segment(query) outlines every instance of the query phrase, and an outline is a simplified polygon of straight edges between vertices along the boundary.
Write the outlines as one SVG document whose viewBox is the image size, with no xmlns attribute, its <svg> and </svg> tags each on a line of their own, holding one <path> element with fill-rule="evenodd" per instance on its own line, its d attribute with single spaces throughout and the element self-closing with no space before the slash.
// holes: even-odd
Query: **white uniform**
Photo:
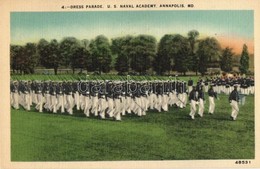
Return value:
<svg viewBox="0 0 260 169">
<path fill-rule="evenodd" d="M 239 95 L 236 89 L 236 87 L 231 93 L 229 97 L 229 101 L 232 109 L 231 114 L 231 118 L 232 116 L 233 120 L 236 120 L 239 110 L 238 103 L 239 99 Z"/>
</svg>

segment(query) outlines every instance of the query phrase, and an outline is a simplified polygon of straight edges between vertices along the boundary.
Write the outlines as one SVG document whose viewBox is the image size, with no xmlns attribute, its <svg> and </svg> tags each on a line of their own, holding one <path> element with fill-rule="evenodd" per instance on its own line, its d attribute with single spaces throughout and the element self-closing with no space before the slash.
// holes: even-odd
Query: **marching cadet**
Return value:
<svg viewBox="0 0 260 169">
<path fill-rule="evenodd" d="M 215 102 L 214 98 L 217 98 L 217 93 L 213 90 L 213 86 L 210 86 L 209 91 L 208 89 L 209 101 L 209 114 L 213 114 L 215 110 Z"/>
<path fill-rule="evenodd" d="M 23 106 L 25 110 L 30 111 L 30 90 L 29 85 L 27 81 L 25 81 L 25 82 L 22 89 L 23 97 L 24 101 L 23 99 Z"/>
<path fill-rule="evenodd" d="M 155 101 L 157 101 L 155 105 L 155 108 L 159 111 L 157 112 L 161 112 L 162 106 L 162 100 L 163 90 L 163 86 L 162 82 L 159 82 L 156 87 L 157 100 Z"/>
<path fill-rule="evenodd" d="M 244 79 L 246 78 L 242 79 L 240 85 L 241 93 L 243 94 L 247 94 L 247 88 L 248 88 L 246 79 Z"/>
<path fill-rule="evenodd" d="M 11 92 L 11 106 L 13 106 L 13 108 L 18 109 L 19 109 L 19 101 L 18 86 L 17 81 L 15 81 L 11 83 L 11 90 L 10 88 Z"/>
<path fill-rule="evenodd" d="M 180 82 L 178 84 L 177 92 L 178 92 L 179 106 L 180 108 L 184 108 L 186 106 L 185 103 L 184 88 L 183 84 L 184 83 Z"/>
<path fill-rule="evenodd" d="M 180 102 L 179 101 L 177 97 L 177 91 L 175 89 L 175 82 L 172 82 L 171 85 L 171 91 L 169 97 L 170 97 L 169 100 L 169 105 L 172 106 L 175 104 L 176 105 L 178 105 L 176 104 Z"/>
<path fill-rule="evenodd" d="M 97 82 L 90 82 L 90 88 L 91 102 L 92 104 L 91 113 L 95 115 L 93 116 L 98 116 L 98 108 L 99 110 L 98 103 L 98 90 L 99 90 Z"/>
<path fill-rule="evenodd" d="M 227 78 L 223 81 L 225 81 L 225 84 L 222 84 L 226 86 L 223 86 L 224 88 L 223 92 L 227 95 L 229 94 L 229 90 L 230 86 L 229 83 L 229 79 Z"/>
<path fill-rule="evenodd" d="M 73 108 L 75 104 L 76 105 L 76 109 L 79 110 L 80 108 L 80 97 L 78 89 L 78 82 L 73 82 L 72 85 L 73 91 L 74 101 Z"/>
<path fill-rule="evenodd" d="M 43 90 L 44 92 L 45 103 L 44 108 L 48 111 L 50 111 L 51 102 L 50 89 L 50 83 L 49 82 L 45 82 Z"/>
<path fill-rule="evenodd" d="M 106 85 L 105 83 L 101 83 L 100 86 L 98 94 L 99 114 L 101 118 L 101 119 L 105 119 L 105 111 L 107 108 L 108 107 L 106 99 Z"/>
<path fill-rule="evenodd" d="M 110 116 L 108 117 L 113 117 L 114 111 L 115 111 L 114 104 L 113 96 L 114 98 L 113 93 L 113 85 L 112 81 L 108 81 L 106 87 L 106 99 L 108 103 L 108 107 L 107 114 Z"/>
<path fill-rule="evenodd" d="M 208 92 L 209 82 L 209 80 L 207 76 L 204 82 L 204 88 L 205 92 Z"/>
<path fill-rule="evenodd" d="M 254 94 L 255 90 L 254 83 L 254 79 L 253 75 L 250 79 L 250 93 L 253 94 Z"/>
<path fill-rule="evenodd" d="M 251 85 L 251 79 L 250 78 L 246 78 L 246 82 L 247 86 L 245 94 L 248 95 L 249 95 L 250 91 L 251 87 L 250 89 Z"/>
<path fill-rule="evenodd" d="M 237 87 L 237 91 L 241 91 L 240 87 L 241 79 L 238 77 L 237 77 L 233 80 L 233 84 L 234 84 L 231 89 L 231 93 L 234 89 L 235 84 Z"/>
<path fill-rule="evenodd" d="M 229 79 L 229 81 L 227 83 L 229 86 L 227 93 L 228 96 L 232 91 L 232 89 L 234 85 L 234 79 Z"/>
<path fill-rule="evenodd" d="M 122 97 L 121 98 L 121 114 L 124 115 L 125 115 L 126 111 L 126 86 L 125 82 L 121 82 Z"/>
<path fill-rule="evenodd" d="M 190 93 L 192 91 L 193 81 L 191 78 L 189 78 L 188 83 L 188 93 Z"/>
<path fill-rule="evenodd" d="M 80 90 L 79 90 L 83 97 L 83 101 L 81 103 L 81 109 L 83 109 L 83 111 L 87 118 L 88 117 L 90 116 L 90 111 L 92 103 L 92 101 L 90 97 L 90 86 L 89 82 L 81 82 L 80 85 Z"/>
<path fill-rule="evenodd" d="M 61 108 L 61 113 L 64 113 L 64 89 L 62 83 L 63 82 L 59 82 L 56 88 L 57 102 L 57 103 L 56 107 L 57 111 Z"/>
<path fill-rule="evenodd" d="M 234 86 L 234 89 L 231 93 L 229 97 L 229 102 L 232 108 L 231 117 L 233 120 L 236 120 L 239 110 L 238 104 L 239 100 L 239 94 L 237 90 L 237 86 Z"/>
<path fill-rule="evenodd" d="M 122 92 L 121 94 L 122 91 L 121 84 L 119 83 L 115 84 L 114 85 L 113 90 L 114 104 L 114 108 L 115 108 L 113 117 L 114 117 L 116 121 L 121 121 L 121 99 L 122 95 L 121 97 Z"/>
<path fill-rule="evenodd" d="M 197 102 L 198 100 L 196 88 L 194 85 L 193 88 L 189 95 L 190 105 L 190 114 L 189 114 L 191 117 L 191 119 L 195 119 L 196 107 Z"/>
<path fill-rule="evenodd" d="M 128 114 L 132 113 L 131 112 L 132 97 L 132 94 L 130 89 L 131 85 L 132 84 L 128 83 L 128 81 L 124 83 L 125 93 L 125 100 L 126 98 L 125 103 L 125 109 Z"/>
<path fill-rule="evenodd" d="M 149 102 L 150 106 L 149 105 L 150 109 L 152 109 L 153 111 L 154 107 L 155 103 L 156 105 L 156 97 L 157 99 L 156 92 L 156 83 L 151 83 L 151 87 L 150 92 Z"/>
<path fill-rule="evenodd" d="M 31 84 L 31 91 L 32 99 L 32 103 L 37 104 L 37 97 L 35 93 L 36 83 L 37 82 L 33 80 Z"/>
<path fill-rule="evenodd" d="M 40 82 L 36 82 L 35 87 L 36 102 L 36 106 L 35 108 L 40 112 L 42 112 L 43 108 L 43 97 L 42 93 L 43 87 L 41 83 Z"/>
<path fill-rule="evenodd" d="M 133 112 L 139 116 L 142 116 L 142 107 L 141 103 L 142 105 L 141 96 L 141 92 L 140 87 L 141 85 L 139 81 L 137 84 L 136 82 L 137 87 L 135 91 L 134 92 L 134 107 Z"/>
<path fill-rule="evenodd" d="M 213 88 L 214 92 L 217 92 L 217 82 L 215 78 L 211 78 L 211 85 Z"/>
<path fill-rule="evenodd" d="M 185 105 L 183 105 L 185 108 L 188 100 L 187 98 L 188 98 L 187 92 L 188 94 L 187 87 L 185 80 L 184 82 L 183 80 L 183 104 Z"/>
<path fill-rule="evenodd" d="M 218 79 L 217 82 L 216 86 L 217 84 L 217 93 L 220 94 L 221 92 L 222 84 L 221 79 Z"/>
<path fill-rule="evenodd" d="M 168 102 L 169 98 L 167 97 L 169 97 L 170 87 L 168 83 L 169 82 L 163 82 L 163 88 L 162 103 L 162 108 L 164 111 L 168 111 Z"/>
<path fill-rule="evenodd" d="M 198 114 L 201 116 L 199 117 L 203 117 L 204 109 L 204 102 L 205 98 L 203 90 L 203 87 L 201 86 L 198 92 L 198 97 L 199 107 Z"/>
<path fill-rule="evenodd" d="M 64 91 L 66 99 L 66 104 L 64 106 L 67 112 L 71 115 L 73 114 L 73 100 L 72 93 L 73 91 L 72 84 L 71 82 L 67 82 L 65 85 L 65 90 L 64 88 L 65 92 Z"/>
<path fill-rule="evenodd" d="M 148 99 L 147 101 L 148 94 L 148 90 L 149 90 L 147 85 L 148 84 L 144 83 L 142 85 L 141 83 L 140 90 L 141 94 L 141 98 L 140 102 L 141 100 L 141 106 L 140 104 L 142 111 L 142 115 L 146 115 L 146 111 L 148 110 Z"/>
<path fill-rule="evenodd" d="M 32 91 L 31 86 L 32 82 L 29 80 L 27 83 L 27 85 L 29 93 L 28 92 L 29 98 L 29 105 L 32 106 Z"/>
<path fill-rule="evenodd" d="M 221 88 L 220 92 L 225 93 L 226 89 L 226 82 L 224 78 L 224 76 L 221 80 Z"/>
<path fill-rule="evenodd" d="M 57 113 L 57 109 L 56 105 L 57 107 L 57 102 L 56 89 L 57 85 L 56 87 L 56 82 L 53 82 L 50 87 L 50 96 L 51 102 L 49 103 L 51 103 L 49 108 L 51 112 L 52 111 L 53 113 Z"/>
<path fill-rule="evenodd" d="M 10 84 L 10 101 L 11 107 L 13 104 L 13 99 L 12 90 L 14 83 L 11 79 Z"/>
</svg>

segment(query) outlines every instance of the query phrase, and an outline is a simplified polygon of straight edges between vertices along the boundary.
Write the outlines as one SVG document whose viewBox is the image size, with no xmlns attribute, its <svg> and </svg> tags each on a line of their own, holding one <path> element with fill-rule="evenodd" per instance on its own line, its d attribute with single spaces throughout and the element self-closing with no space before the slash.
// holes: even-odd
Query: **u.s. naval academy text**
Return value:
<svg viewBox="0 0 260 169">
<path fill-rule="evenodd" d="M 64 6 L 66 5 L 61 6 L 62 9 L 90 9 L 107 8 L 105 9 L 116 8 L 126 9 L 133 8 L 184 8 L 188 7 L 189 8 L 193 8 L 194 6 L 194 4 L 109 4 L 105 5 L 97 4 L 77 4 L 72 4 L 74 5 L 70 5 Z"/>
</svg>

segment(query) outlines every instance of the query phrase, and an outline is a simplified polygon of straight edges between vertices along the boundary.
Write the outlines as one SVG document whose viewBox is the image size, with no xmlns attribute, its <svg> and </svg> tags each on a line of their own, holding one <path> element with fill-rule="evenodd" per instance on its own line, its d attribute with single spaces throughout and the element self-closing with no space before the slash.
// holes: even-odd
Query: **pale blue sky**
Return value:
<svg viewBox="0 0 260 169">
<path fill-rule="evenodd" d="M 185 36 L 189 30 L 197 29 L 202 36 L 212 36 L 237 37 L 252 40 L 253 38 L 253 11 L 245 11 L 247 10 L 237 11 L 232 10 L 224 11 L 220 10 L 216 11 L 175 11 L 121 11 L 107 12 L 103 11 L 93 12 L 11 12 L 11 44 L 24 44 L 27 42 L 38 42 L 41 38 L 45 38 L 47 40 L 55 39 L 60 40 L 64 37 L 73 36 L 79 39 L 93 39 L 98 35 L 102 34 L 110 38 L 127 35 L 132 35 L 147 34 L 155 36 L 158 41 L 165 34 L 179 33 Z"/>
</svg>

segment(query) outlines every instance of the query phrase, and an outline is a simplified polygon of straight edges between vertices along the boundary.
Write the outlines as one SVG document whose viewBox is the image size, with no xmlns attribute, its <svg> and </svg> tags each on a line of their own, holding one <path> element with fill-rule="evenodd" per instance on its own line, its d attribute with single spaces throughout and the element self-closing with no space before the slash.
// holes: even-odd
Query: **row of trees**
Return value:
<svg viewBox="0 0 260 169">
<path fill-rule="evenodd" d="M 59 43 L 55 38 L 49 42 L 42 38 L 37 44 L 33 43 L 28 43 L 23 46 L 15 45 L 11 45 L 10 51 L 11 55 L 11 68 L 15 71 L 20 71 L 20 73 L 34 73 L 35 66 L 43 66 L 47 68 L 53 68 L 56 75 L 59 67 L 70 67 L 74 74 L 75 69 L 85 69 L 88 71 L 95 71 L 107 73 L 113 68 L 120 73 L 133 72 L 144 74 L 148 71 L 155 71 L 157 74 L 162 75 L 173 70 L 180 72 L 184 74 L 188 71 L 200 72 L 203 76 L 209 67 L 220 67 L 223 71 L 228 72 L 232 70 L 233 64 L 232 59 L 234 55 L 231 48 L 221 49 L 219 42 L 215 38 L 209 37 L 203 39 L 199 39 L 199 32 L 195 30 L 188 32 L 187 37 L 177 34 L 167 34 L 162 37 L 158 44 L 154 36 L 149 35 L 127 36 L 111 39 L 111 43 L 105 36 L 101 35 L 90 41 L 86 39 L 80 41 L 73 37 L 69 37 L 63 38 Z M 247 73 L 249 66 L 249 56 L 247 46 L 244 44 L 240 62 L 240 69 L 241 73 Z"/>
</svg>

